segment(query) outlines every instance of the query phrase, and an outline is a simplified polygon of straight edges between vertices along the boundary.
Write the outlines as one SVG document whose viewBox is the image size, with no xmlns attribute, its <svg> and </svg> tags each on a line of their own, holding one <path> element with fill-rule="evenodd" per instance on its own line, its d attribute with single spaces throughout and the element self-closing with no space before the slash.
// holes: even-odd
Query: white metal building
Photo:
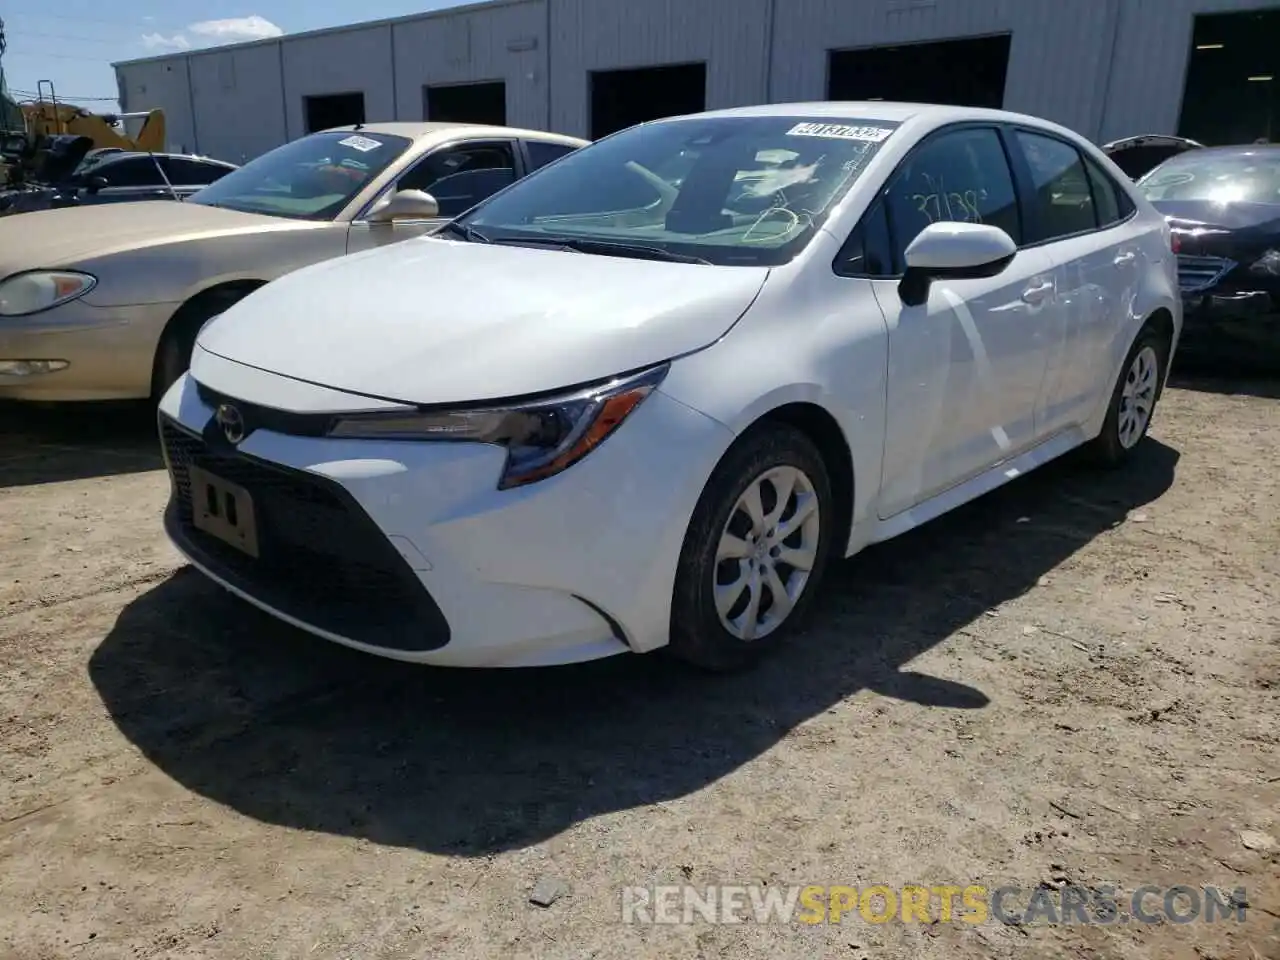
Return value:
<svg viewBox="0 0 1280 960">
<path fill-rule="evenodd" d="M 126 112 L 161 107 L 167 115 L 170 146 L 240 162 L 316 128 L 363 120 L 468 118 L 595 137 L 630 122 L 670 113 L 762 102 L 871 97 L 989 103 L 1057 120 L 1099 141 L 1137 133 L 1181 133 L 1204 140 L 1268 136 L 1277 113 L 1269 59 L 1280 73 L 1280 0 L 494 0 L 439 12 L 116 64 L 121 106 Z M 1218 116 L 1224 110 L 1236 118 L 1211 137 L 1194 116 Z"/>
</svg>

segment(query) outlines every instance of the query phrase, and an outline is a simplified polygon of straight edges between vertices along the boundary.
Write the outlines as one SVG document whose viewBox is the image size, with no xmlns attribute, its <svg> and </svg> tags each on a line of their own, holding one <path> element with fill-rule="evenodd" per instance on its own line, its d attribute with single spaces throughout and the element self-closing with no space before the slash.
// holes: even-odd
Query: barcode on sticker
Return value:
<svg viewBox="0 0 1280 960">
<path fill-rule="evenodd" d="M 338 141 L 340 145 L 347 146 L 362 152 L 368 152 L 377 149 L 382 146 L 381 142 L 359 135 L 354 135 Z"/>
<path fill-rule="evenodd" d="M 880 143 L 885 140 L 892 132 L 891 128 L 871 126 L 857 126 L 840 124 L 809 122 L 802 122 L 788 131 L 788 135 L 851 140 Z"/>
</svg>

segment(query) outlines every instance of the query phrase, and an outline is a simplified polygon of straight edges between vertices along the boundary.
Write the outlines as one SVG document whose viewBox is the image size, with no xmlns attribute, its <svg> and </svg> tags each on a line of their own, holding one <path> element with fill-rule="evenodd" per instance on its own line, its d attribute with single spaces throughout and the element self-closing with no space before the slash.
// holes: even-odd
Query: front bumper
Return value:
<svg viewBox="0 0 1280 960">
<path fill-rule="evenodd" d="M 151 393 L 154 358 L 159 339 L 177 304 L 99 307 L 77 300 L 28 317 L 0 318 L 0 399 L 43 401 L 122 400 L 147 398 Z M 49 372 L 6 373 L 5 361 L 58 361 L 60 368 Z"/>
<path fill-rule="evenodd" d="M 165 523 L 173 542 L 197 566 L 228 589 L 280 618 L 335 642 L 395 659 L 450 666 L 530 666 L 577 662 L 622 652 L 650 650 L 667 642 L 672 588 L 684 533 L 707 476 L 732 437 L 727 428 L 660 393 L 653 393 L 600 448 L 558 476 L 513 491 L 496 490 L 505 452 L 485 444 L 354 441 L 255 430 L 235 449 L 221 443 L 209 426 L 214 412 L 187 375 L 163 399 L 159 415 L 173 492 Z M 193 528 L 183 465 L 194 463 L 246 489 L 252 496 L 261 549 L 256 560 Z"/>
</svg>

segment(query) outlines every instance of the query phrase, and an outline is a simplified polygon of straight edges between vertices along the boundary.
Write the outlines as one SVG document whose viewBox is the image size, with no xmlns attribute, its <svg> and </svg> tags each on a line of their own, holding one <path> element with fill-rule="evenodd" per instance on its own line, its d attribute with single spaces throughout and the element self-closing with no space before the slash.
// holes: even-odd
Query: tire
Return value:
<svg viewBox="0 0 1280 960">
<path fill-rule="evenodd" d="M 713 473 L 695 509 L 680 555 L 673 595 L 669 653 L 698 667 L 718 673 L 748 668 L 783 643 L 802 624 L 820 584 L 830 551 L 834 512 L 829 476 L 820 452 L 805 434 L 788 425 L 769 423 L 751 430 L 736 442 Z M 760 496 L 761 514 L 777 523 L 796 519 L 802 501 L 790 495 L 778 514 L 779 487 L 788 483 L 815 507 L 784 540 L 765 540 L 763 546 L 753 548 L 747 536 L 767 532 L 767 525 L 753 527 L 742 500 L 753 487 Z M 789 611 L 779 619 L 769 616 L 777 610 L 777 600 L 760 569 L 774 572 L 774 582 L 783 586 L 792 603 Z M 726 533 L 740 536 L 737 548 L 754 550 L 750 556 L 718 560 Z M 717 586 L 742 582 L 742 591 L 723 613 L 717 609 Z M 746 628 L 752 595 L 758 612 L 755 632 Z M 786 562 L 789 558 L 811 562 L 807 572 Z"/>
<path fill-rule="evenodd" d="M 152 387 L 151 394 L 153 402 L 158 403 L 168 389 L 188 369 L 197 336 L 201 328 L 208 320 L 224 311 L 250 291 L 244 290 L 228 290 L 220 292 L 215 291 L 184 304 L 173 317 L 162 335 L 153 366 Z"/>
<path fill-rule="evenodd" d="M 1091 443 L 1090 452 L 1094 461 L 1103 467 L 1119 467 L 1130 458 L 1147 433 L 1163 388 L 1170 346 L 1163 335 L 1150 328 L 1143 328 L 1126 357 L 1113 391 L 1101 433 Z"/>
</svg>

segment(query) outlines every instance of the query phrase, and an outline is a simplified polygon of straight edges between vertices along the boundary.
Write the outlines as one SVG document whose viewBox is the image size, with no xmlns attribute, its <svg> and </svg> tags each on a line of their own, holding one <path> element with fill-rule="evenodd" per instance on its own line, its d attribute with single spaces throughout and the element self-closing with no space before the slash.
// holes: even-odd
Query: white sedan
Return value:
<svg viewBox="0 0 1280 960">
<path fill-rule="evenodd" d="M 708 669 L 737 669 L 778 645 L 801 621 L 829 561 L 905 532 L 1083 444 L 1109 463 L 1123 462 L 1145 436 L 1182 328 L 1175 264 L 1166 223 L 1101 151 L 1063 127 L 1008 112 L 881 102 L 786 104 L 707 113 L 639 125 L 564 157 L 485 201 L 439 234 L 304 268 L 249 295 L 202 330 L 190 370 L 161 401 L 161 433 L 174 488 L 165 527 L 185 556 L 221 585 L 282 619 L 341 644 L 403 660 L 457 666 L 538 666 L 664 648 Z"/>
</svg>

